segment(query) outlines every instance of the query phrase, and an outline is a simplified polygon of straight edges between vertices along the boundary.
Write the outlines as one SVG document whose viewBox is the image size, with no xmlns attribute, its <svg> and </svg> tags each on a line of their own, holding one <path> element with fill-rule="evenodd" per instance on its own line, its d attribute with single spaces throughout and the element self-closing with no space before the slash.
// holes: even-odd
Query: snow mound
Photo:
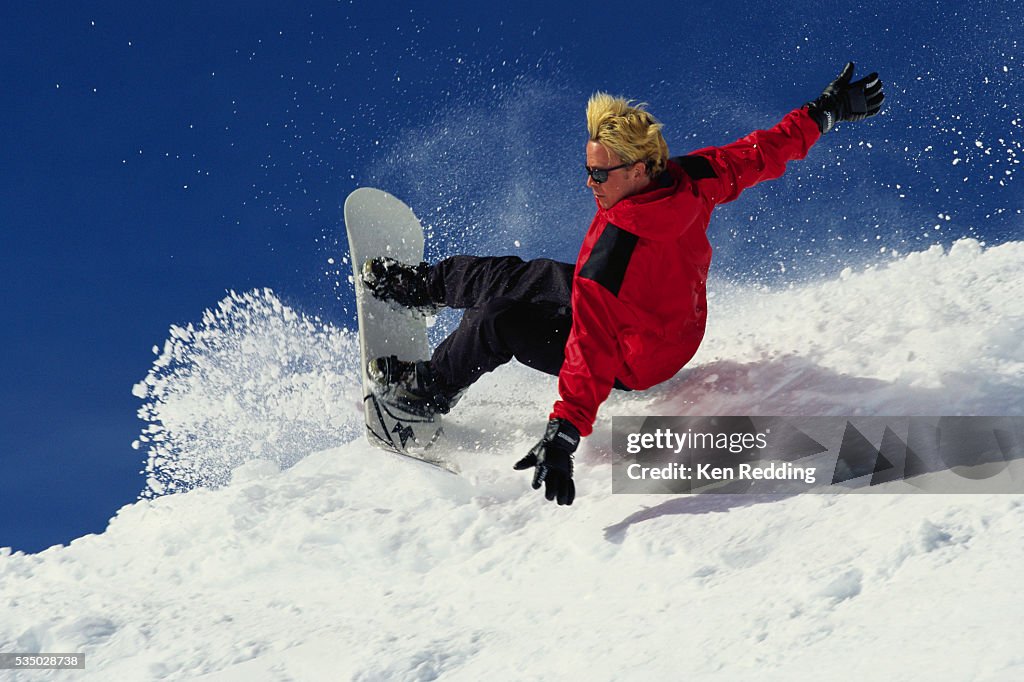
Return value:
<svg viewBox="0 0 1024 682">
<path fill-rule="evenodd" d="M 85 652 L 88 668 L 74 679 L 351 680 L 606 679 L 1020 679 L 1024 674 L 1024 634 L 1018 624 L 1024 598 L 1015 585 L 1024 561 L 1024 495 L 668 496 L 611 494 L 610 416 L 661 414 L 1023 414 L 1024 242 L 989 248 L 965 240 L 826 281 L 774 292 L 715 283 L 708 340 L 691 366 L 652 392 L 614 394 L 577 457 L 578 502 L 570 509 L 547 504 L 511 466 L 538 437 L 555 394 L 555 380 L 514 364 L 490 374 L 470 390 L 448 422 L 446 442 L 463 470 L 461 476 L 374 450 L 361 437 L 355 344 L 351 334 L 287 308 L 269 291 L 230 295 L 196 325 L 175 328 L 138 392 L 148 424 L 139 443 L 149 455 L 150 484 L 141 501 L 121 509 L 105 532 L 33 555 L 0 550 L 0 652 Z M 66 673 L 7 672 L 6 680 L 67 679 Z"/>
</svg>

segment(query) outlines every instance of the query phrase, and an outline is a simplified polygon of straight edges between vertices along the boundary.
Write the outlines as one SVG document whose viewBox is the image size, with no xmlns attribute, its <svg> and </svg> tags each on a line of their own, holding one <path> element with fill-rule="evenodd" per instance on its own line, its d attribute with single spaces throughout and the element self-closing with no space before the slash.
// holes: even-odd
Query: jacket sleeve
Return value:
<svg viewBox="0 0 1024 682">
<path fill-rule="evenodd" d="M 607 399 L 615 382 L 615 375 L 619 354 L 617 342 L 617 328 L 616 317 L 609 308 L 616 300 L 595 280 L 577 278 L 574 285 L 573 300 L 573 323 L 565 348 L 565 360 L 559 375 L 558 388 L 560 399 L 555 403 L 549 418 L 568 419 L 585 437 L 591 433 L 599 406 Z"/>
<path fill-rule="evenodd" d="M 784 173 L 788 161 L 804 158 L 813 144 L 819 139 L 821 134 L 818 127 L 804 107 L 788 113 L 777 125 L 769 129 L 756 131 L 730 144 L 719 147 L 710 147 L 693 152 L 687 157 L 692 165 L 695 156 L 705 159 L 711 167 L 705 167 L 704 178 L 700 183 L 702 192 L 715 204 L 725 203 L 736 199 L 742 191 L 762 181 L 778 178 Z"/>
</svg>

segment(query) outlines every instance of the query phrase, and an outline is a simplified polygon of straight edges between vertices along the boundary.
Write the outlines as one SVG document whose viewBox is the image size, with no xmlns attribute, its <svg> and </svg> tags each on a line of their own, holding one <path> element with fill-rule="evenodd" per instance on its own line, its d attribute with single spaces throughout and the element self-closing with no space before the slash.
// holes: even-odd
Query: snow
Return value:
<svg viewBox="0 0 1024 682">
<path fill-rule="evenodd" d="M 459 476 L 375 450 L 360 438 L 353 335 L 284 306 L 269 290 L 231 295 L 197 324 L 174 328 L 148 376 L 135 389 L 150 425 L 139 444 L 148 454 L 151 485 L 139 502 L 121 508 L 105 532 L 32 555 L 0 550 L 0 652 L 85 652 L 85 672 L 2 672 L 2 679 L 404 680 L 555 679 L 903 679 L 1010 680 L 1024 677 L 1024 595 L 1016 586 L 1024 561 L 1024 495 L 657 496 L 611 494 L 611 416 L 617 414 L 879 414 L 1024 414 L 1023 241 L 988 247 L 967 239 L 803 286 L 769 291 L 712 281 L 708 340 L 690 367 L 654 391 L 613 395 L 577 456 L 577 502 L 569 509 L 546 503 L 511 466 L 540 436 L 556 383 L 517 364 L 502 368 L 472 387 L 448 422 L 447 445 L 463 471 Z M 187 491 L 161 496 L 168 485 Z"/>
</svg>

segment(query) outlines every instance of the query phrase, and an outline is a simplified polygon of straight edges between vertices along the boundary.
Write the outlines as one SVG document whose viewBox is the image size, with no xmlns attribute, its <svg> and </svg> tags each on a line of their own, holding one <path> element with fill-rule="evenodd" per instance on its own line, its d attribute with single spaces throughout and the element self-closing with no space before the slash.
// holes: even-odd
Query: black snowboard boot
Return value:
<svg viewBox="0 0 1024 682">
<path fill-rule="evenodd" d="M 429 266 L 425 261 L 415 265 L 409 265 L 388 257 L 369 258 L 364 264 L 361 273 L 362 281 L 376 299 L 392 302 L 402 307 L 409 308 L 426 315 L 435 314 L 441 306 L 431 300 L 428 289 L 427 280 Z"/>
<path fill-rule="evenodd" d="M 444 385 L 441 379 L 431 367 L 429 361 L 419 361 L 415 362 L 400 360 L 394 355 L 374 359 L 368 363 L 367 374 L 377 388 L 380 397 L 386 401 L 421 416 L 430 417 L 437 413 L 446 414 L 452 409 L 461 397 L 463 391 L 454 391 Z"/>
</svg>

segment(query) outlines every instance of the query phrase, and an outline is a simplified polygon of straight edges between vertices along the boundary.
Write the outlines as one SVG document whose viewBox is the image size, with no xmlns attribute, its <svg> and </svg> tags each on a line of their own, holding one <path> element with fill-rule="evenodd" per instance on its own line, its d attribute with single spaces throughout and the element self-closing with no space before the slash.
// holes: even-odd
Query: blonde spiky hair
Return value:
<svg viewBox="0 0 1024 682">
<path fill-rule="evenodd" d="M 633 104 L 633 100 L 628 100 L 602 92 L 595 92 L 587 104 L 587 123 L 590 140 L 600 143 L 620 157 L 624 163 L 646 162 L 648 176 L 654 177 L 665 169 L 668 156 L 668 147 L 661 132 L 663 126 L 645 109 L 646 103 Z"/>
</svg>

